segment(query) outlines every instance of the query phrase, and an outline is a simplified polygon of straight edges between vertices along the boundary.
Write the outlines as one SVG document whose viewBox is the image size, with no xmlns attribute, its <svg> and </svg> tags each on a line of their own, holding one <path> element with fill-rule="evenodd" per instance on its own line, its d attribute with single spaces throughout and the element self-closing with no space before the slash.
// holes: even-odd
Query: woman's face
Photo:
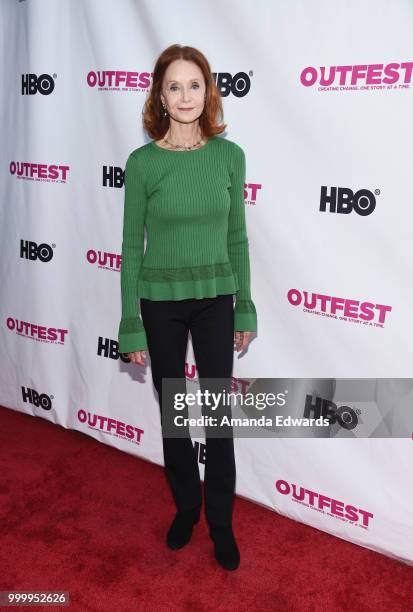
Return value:
<svg viewBox="0 0 413 612">
<path fill-rule="evenodd" d="M 166 109 L 171 117 L 175 120 L 182 123 L 189 123 L 194 121 L 199 118 L 203 110 L 205 102 L 206 86 L 203 74 L 199 67 L 193 62 L 185 60 L 174 60 L 168 67 L 165 73 L 163 81 L 161 97 L 162 102 L 166 105 Z"/>
</svg>

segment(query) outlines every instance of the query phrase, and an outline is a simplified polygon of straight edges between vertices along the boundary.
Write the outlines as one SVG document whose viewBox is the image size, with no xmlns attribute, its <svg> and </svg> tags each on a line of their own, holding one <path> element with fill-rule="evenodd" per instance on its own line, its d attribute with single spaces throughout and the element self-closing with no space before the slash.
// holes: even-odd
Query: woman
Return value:
<svg viewBox="0 0 413 612">
<path fill-rule="evenodd" d="M 216 136 L 227 128 L 216 121 L 222 116 L 222 104 L 208 61 L 197 49 L 173 44 L 159 56 L 153 72 L 153 84 L 143 112 L 144 127 L 153 140 L 131 152 L 126 163 L 121 277 L 122 317 L 119 328 L 119 351 L 127 354 L 132 362 L 145 366 L 146 348 L 150 353 L 153 383 L 158 393 L 162 420 L 162 379 L 166 377 L 185 381 L 185 361 L 189 331 L 200 381 L 206 378 L 230 379 L 232 374 L 234 343 L 237 351 L 245 349 L 257 327 L 257 313 L 250 294 L 250 266 L 245 221 L 244 185 L 245 181 L 245 154 L 236 143 Z M 232 509 L 235 487 L 235 466 L 233 436 L 221 438 L 207 435 L 204 483 L 206 517 L 217 561 L 226 569 L 236 569 L 241 559 L 232 528 Z M 165 538 L 169 547 L 177 550 L 189 542 L 194 524 L 199 520 L 202 501 L 198 464 L 188 429 L 184 438 L 163 436 L 165 470 L 176 505 L 176 514 Z M 144 254 L 144 226 L 147 230 L 147 246 Z"/>
</svg>

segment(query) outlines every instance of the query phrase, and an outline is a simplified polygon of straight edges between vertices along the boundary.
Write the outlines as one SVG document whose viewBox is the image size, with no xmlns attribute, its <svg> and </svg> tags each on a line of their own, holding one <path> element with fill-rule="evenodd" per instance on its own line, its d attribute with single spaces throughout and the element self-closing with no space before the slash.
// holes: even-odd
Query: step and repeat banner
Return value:
<svg viewBox="0 0 413 612">
<path fill-rule="evenodd" d="M 413 563 L 412 435 L 397 419 L 412 410 L 413 341 L 413 222 L 412 205 L 413 3 L 407 0 L 268 1 L 50 0 L 2 0 L 0 11 L 2 23 L 1 154 L 1 287 L 0 404 L 86 434 L 126 452 L 163 465 L 162 442 L 157 394 L 152 385 L 149 354 L 146 367 L 137 366 L 118 354 L 117 334 L 121 311 L 120 280 L 123 209 L 123 172 L 129 153 L 149 140 L 142 127 L 141 110 L 149 91 L 155 59 L 169 44 L 178 43 L 198 47 L 209 59 L 223 102 L 227 130 L 222 136 L 241 144 L 247 156 L 245 203 L 250 248 L 252 292 L 258 315 L 258 332 L 243 355 L 236 352 L 232 388 L 243 391 L 265 379 L 273 379 L 273 388 L 294 390 L 290 414 L 331 417 L 322 434 L 236 437 L 237 494 L 303 523 L 409 563 Z M 197 382 L 197 369 L 190 341 L 186 359 L 187 382 Z M 201 474 L 205 464 L 205 439 L 194 438 Z"/>
</svg>

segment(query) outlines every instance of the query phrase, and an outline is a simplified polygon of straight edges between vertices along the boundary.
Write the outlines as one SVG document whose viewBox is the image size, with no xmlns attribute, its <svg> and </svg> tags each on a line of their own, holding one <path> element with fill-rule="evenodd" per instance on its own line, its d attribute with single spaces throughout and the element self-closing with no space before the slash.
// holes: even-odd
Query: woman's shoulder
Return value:
<svg viewBox="0 0 413 612">
<path fill-rule="evenodd" d="M 125 168 L 132 167 L 134 171 L 145 171 L 146 167 L 146 161 L 149 156 L 150 146 L 151 143 L 147 143 L 143 145 L 136 148 L 129 152 L 126 158 L 126 163 Z"/>
<path fill-rule="evenodd" d="M 214 138 L 222 143 L 221 146 L 225 147 L 228 151 L 230 153 L 240 154 L 244 153 L 243 149 L 242 148 L 239 144 L 232 140 L 221 136 L 216 136 L 218 137 Z"/>
<path fill-rule="evenodd" d="M 134 149 L 130 152 L 129 156 L 133 156 L 134 158 L 141 159 L 145 157 L 146 157 L 150 150 L 151 149 L 152 141 L 149 142 L 144 144 L 139 147 Z"/>
</svg>

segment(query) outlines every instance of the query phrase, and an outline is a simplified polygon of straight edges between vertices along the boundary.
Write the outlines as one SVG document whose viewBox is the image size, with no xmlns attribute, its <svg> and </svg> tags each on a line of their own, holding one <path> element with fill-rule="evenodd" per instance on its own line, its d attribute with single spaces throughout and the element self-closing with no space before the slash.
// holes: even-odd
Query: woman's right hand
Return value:
<svg viewBox="0 0 413 612">
<path fill-rule="evenodd" d="M 137 351 L 128 353 L 128 358 L 134 363 L 144 366 L 145 364 L 146 355 L 146 351 L 142 350 L 144 351 Z"/>
</svg>

